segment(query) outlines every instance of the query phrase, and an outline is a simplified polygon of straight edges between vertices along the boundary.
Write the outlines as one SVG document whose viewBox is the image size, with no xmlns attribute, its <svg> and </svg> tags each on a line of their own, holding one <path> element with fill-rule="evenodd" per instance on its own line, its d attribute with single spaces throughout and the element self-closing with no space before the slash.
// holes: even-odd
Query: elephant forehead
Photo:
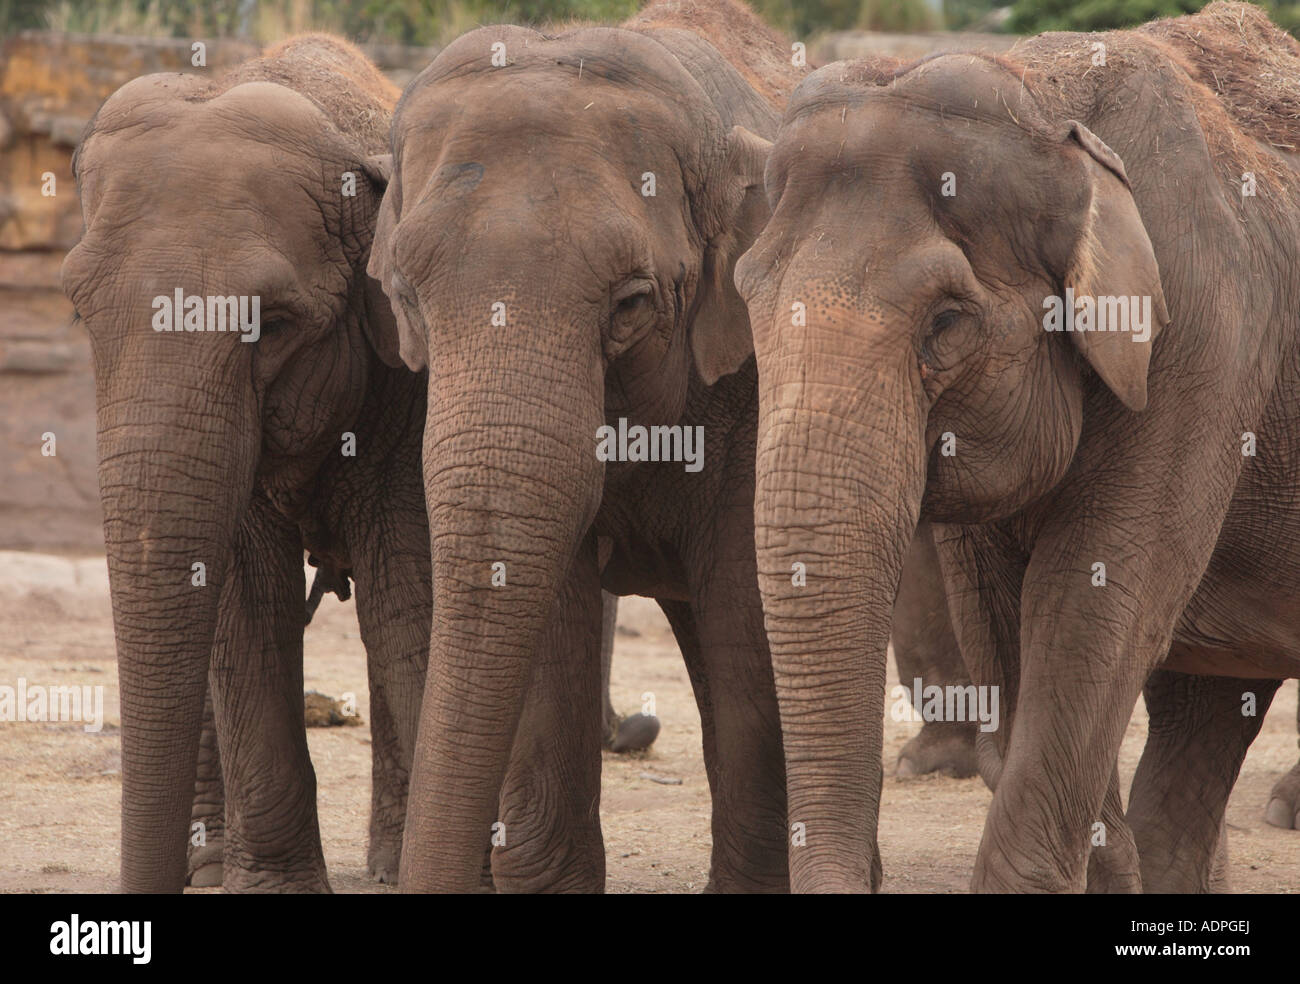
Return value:
<svg viewBox="0 0 1300 984">
<path fill-rule="evenodd" d="M 483 145 L 482 163 L 507 160 L 525 154 L 545 154 L 549 146 L 569 153 L 578 145 L 592 155 L 632 163 L 647 163 L 681 155 L 696 156 L 700 137 L 673 106 L 644 91 L 629 92 L 603 83 L 578 84 L 575 77 L 540 67 L 535 74 L 484 75 L 426 89 L 419 100 L 407 105 L 395 120 L 396 147 L 404 165 L 454 142 Z"/>
<path fill-rule="evenodd" d="M 885 59 L 833 63 L 809 75 L 792 94 L 787 113 L 787 120 L 807 114 L 885 99 L 901 100 L 949 117 L 957 117 L 994 124 L 1009 124 L 1026 129 L 1043 123 L 1027 81 L 1027 72 L 1005 58 L 979 53 L 940 53 L 906 63 Z"/>
<path fill-rule="evenodd" d="M 517 29 L 483 28 L 459 39 L 445 50 L 404 95 L 393 120 L 394 144 L 400 157 L 417 144 L 427 147 L 443 133 L 483 134 L 504 152 L 515 152 L 521 142 L 533 144 L 539 139 L 584 144 L 610 157 L 626 153 L 643 159 L 657 148 L 687 160 L 698 160 L 701 149 L 722 141 L 721 124 L 702 88 L 663 44 L 633 32 L 594 28 L 551 39 Z M 493 45 L 505 45 L 499 66 L 493 64 Z"/>
<path fill-rule="evenodd" d="M 272 306 L 306 322 L 327 322 L 346 294 L 347 280 L 343 272 L 328 267 L 308 272 L 277 249 L 253 243 L 217 240 L 176 229 L 155 228 L 131 238 L 104 235 L 99 231 L 90 232 L 69 256 L 64 285 L 74 297 L 84 317 L 103 308 L 139 310 L 140 323 L 146 324 L 160 297 L 182 306 L 196 296 L 206 305 L 208 298 L 258 298 L 264 316 Z"/>
<path fill-rule="evenodd" d="M 324 115 L 316 105 L 304 95 L 285 86 L 269 82 L 254 81 L 241 83 L 208 100 L 194 103 L 197 110 L 213 115 L 221 115 L 246 126 L 250 135 L 263 138 L 277 137 L 283 140 L 289 140 L 297 136 L 319 133 L 329 125 Z"/>
<path fill-rule="evenodd" d="M 82 179 L 98 193 L 124 195 L 136 202 L 160 210 L 163 218 L 174 208 L 194 217 L 205 211 L 226 212 L 246 210 L 249 224 L 261 216 L 281 223 L 311 207 L 322 196 L 323 179 L 339 180 L 344 163 L 330 163 L 292 143 L 276 145 L 266 139 L 230 134 L 217 121 L 201 118 L 181 120 L 146 135 L 125 133 L 96 140 L 84 158 Z"/>
<path fill-rule="evenodd" d="M 1044 140 L 994 113 L 990 119 L 940 111 L 931 102 L 883 89 L 870 98 L 808 112 L 785 122 L 768 164 L 769 186 L 793 195 L 832 227 L 845 228 L 846 219 L 827 218 L 832 212 L 852 209 L 864 216 L 857 226 L 858 237 L 871 227 L 884 228 L 901 237 L 937 226 L 966 241 L 1002 240 L 1013 234 L 1020 221 L 1036 215 L 1056 217 L 1070 213 L 1088 189 L 1079 165 L 1061 150 L 1060 143 Z"/>
<path fill-rule="evenodd" d="M 278 296 L 301 292 L 301 280 L 294 265 L 285 257 L 270 249 L 245 247 L 236 251 L 224 245 L 197 241 L 173 242 L 169 246 L 156 242 L 140 244 L 133 249 L 132 261 L 124 267 L 128 279 L 147 294 L 172 293 L 178 287 L 189 293 L 259 296 Z"/>
<path fill-rule="evenodd" d="M 526 29 L 503 25 L 480 28 L 461 36 L 440 53 L 406 94 L 445 80 L 462 81 L 475 75 L 546 75 L 566 77 L 589 84 L 602 81 L 633 91 L 654 88 L 692 100 L 703 97 L 703 90 L 668 47 L 648 34 L 611 27 L 587 27 L 552 36 Z"/>
</svg>

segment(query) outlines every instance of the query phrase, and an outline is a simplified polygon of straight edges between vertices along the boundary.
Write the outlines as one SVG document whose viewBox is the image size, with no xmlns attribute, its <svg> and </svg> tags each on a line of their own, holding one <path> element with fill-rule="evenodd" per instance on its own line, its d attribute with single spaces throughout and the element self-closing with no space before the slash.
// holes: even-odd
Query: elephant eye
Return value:
<svg viewBox="0 0 1300 984">
<path fill-rule="evenodd" d="M 278 318 L 266 322 L 261 325 L 260 333 L 262 337 L 272 336 L 280 333 L 289 327 L 289 323 L 288 319 Z"/>
<path fill-rule="evenodd" d="M 932 320 L 929 333 L 931 337 L 938 335 L 955 324 L 960 316 L 960 312 L 952 309 L 948 309 L 939 313 Z"/>
<path fill-rule="evenodd" d="M 944 344 L 946 339 L 951 339 L 951 329 L 960 324 L 963 316 L 963 311 L 950 308 L 941 311 L 932 318 L 921 341 L 920 352 L 923 363 L 932 370 L 941 367 L 951 360 L 954 353 L 949 346 Z"/>
<path fill-rule="evenodd" d="M 610 332 L 611 340 L 617 342 L 625 342 L 631 339 L 635 333 L 648 323 L 654 312 L 653 297 L 654 286 L 650 283 L 642 281 L 620 295 L 615 295 L 610 321 Z"/>
<path fill-rule="evenodd" d="M 633 314 L 642 309 L 648 303 L 649 297 L 648 289 L 646 292 L 634 294 L 620 301 L 616 309 L 617 313 L 621 315 Z"/>
</svg>

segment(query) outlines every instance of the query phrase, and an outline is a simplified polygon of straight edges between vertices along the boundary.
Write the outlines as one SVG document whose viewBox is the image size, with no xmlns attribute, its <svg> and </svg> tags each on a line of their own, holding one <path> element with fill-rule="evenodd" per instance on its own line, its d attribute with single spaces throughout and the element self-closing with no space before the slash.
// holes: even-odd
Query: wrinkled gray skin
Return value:
<svg viewBox="0 0 1300 984">
<path fill-rule="evenodd" d="M 779 891 L 788 886 L 781 742 L 754 572 L 752 525 L 754 379 L 745 309 L 730 284 L 730 266 L 761 224 L 765 210 L 749 139 L 733 123 L 771 134 L 777 116 L 714 47 L 684 30 L 579 29 L 554 39 L 504 25 L 471 32 L 447 47 L 405 93 L 393 124 L 394 175 L 385 199 L 371 269 L 393 298 L 407 364 L 429 366 L 431 394 L 424 458 L 437 612 L 402 860 L 402 889 L 467 891 L 479 882 L 478 848 L 499 819 L 507 838 L 491 859 L 498 885 L 511 890 L 602 890 L 605 858 L 599 826 L 598 588 L 655 597 L 665 609 L 690 673 L 700 711 L 713 808 L 710 890 Z M 688 473 L 681 462 L 603 462 L 596 456 L 598 427 L 619 421 L 704 428 L 703 469 Z M 560 756 L 567 782 L 557 788 L 539 767 L 547 756 Z M 507 586 L 490 587 L 490 564 L 505 563 Z M 492 66 L 493 43 L 505 43 L 508 66 Z M 641 194 L 646 171 L 657 176 L 655 197 Z M 788 65 L 788 50 L 773 42 L 773 63 Z M 490 323 L 497 302 L 505 305 L 505 324 Z"/>
<path fill-rule="evenodd" d="M 623 717 L 614 710 L 609 693 L 611 667 L 617 620 L 617 596 L 603 592 L 603 606 L 601 632 L 601 687 L 603 694 L 603 702 L 601 731 L 605 747 L 618 754 L 643 750 L 652 745 L 660 730 L 660 722 L 656 716 L 639 712 Z"/>
<path fill-rule="evenodd" d="M 858 891 L 878 885 L 879 711 L 890 619 L 904 557 L 919 518 L 931 518 L 961 647 L 975 684 L 1001 687 L 1003 716 L 994 793 L 972 883 L 983 891 L 1137 890 L 1212 890 L 1221 872 L 1224 804 L 1280 679 L 1300 673 L 1300 522 L 1294 490 L 1300 482 L 1300 281 L 1300 206 L 1295 162 L 1269 145 L 1300 142 L 1293 118 L 1278 112 L 1271 142 L 1231 98 L 1250 100 L 1262 50 L 1291 52 L 1297 71 L 1269 84 L 1297 84 L 1300 51 L 1254 7 L 1213 5 L 1197 17 L 1104 36 L 1050 35 L 1021 42 L 1004 58 L 947 54 L 914 64 L 840 63 L 811 74 L 792 99 L 765 176 L 774 216 L 736 271 L 751 312 L 760 383 L 756 518 L 760 578 L 787 753 L 790 818 L 807 823 L 807 848 L 791 852 L 792 888 L 802 891 Z M 1044 332 L 1042 301 L 1072 286 L 1078 294 L 1150 297 L 1152 336 Z M 1124 816 L 1113 763 L 1136 698 L 1145 689 L 1152 726 Z M 784 572 L 799 558 L 832 572 L 815 597 L 792 590 Z M 1108 67 L 1100 71 L 1086 56 L 1094 39 L 1105 41 Z M 1263 182 L 1257 197 L 1240 194 L 1244 171 Z M 790 325 L 792 302 L 807 304 L 806 325 Z M 1258 456 L 1242 456 L 1244 431 L 1257 436 Z M 1106 825 L 1106 848 L 1092 847 L 1097 821 Z M 939 441 L 951 431 L 957 453 L 943 456 Z M 955 174 L 957 195 L 942 195 L 946 173 Z M 1106 564 L 1106 586 L 1093 584 L 1097 562 Z M 1242 714 L 1245 693 L 1255 696 L 1254 716 Z"/>
<path fill-rule="evenodd" d="M 911 691 L 918 677 L 922 688 L 971 685 L 952 627 L 939 561 L 929 524 L 922 521 L 907 555 L 893 612 L 891 641 L 900 684 Z M 977 745 L 978 725 L 972 721 L 925 721 L 919 734 L 908 741 L 899 754 L 895 773 L 900 779 L 937 771 L 960 779 L 977 774 Z"/>
<path fill-rule="evenodd" d="M 1276 783 L 1271 792 L 1265 815 L 1266 821 L 1272 825 L 1287 829 L 1300 830 L 1300 762 L 1290 772 Z M 1297 730 L 1300 730 L 1300 702 L 1297 704 Z"/>
<path fill-rule="evenodd" d="M 327 891 L 302 704 L 303 550 L 311 551 L 325 584 L 337 589 L 353 579 L 370 685 L 373 770 L 369 869 L 381 881 L 395 880 L 431 620 L 428 532 L 420 463 L 426 382 L 374 347 L 376 322 L 392 320 L 388 301 L 364 272 L 385 176 L 368 156 L 384 146 L 394 90 L 350 45 L 310 35 L 287 42 L 215 83 L 188 76 L 156 75 L 133 81 L 105 102 L 87 132 L 75 161 L 87 229 L 64 263 L 64 286 L 90 334 L 96 377 L 101 487 L 122 692 L 123 748 L 122 887 L 129 891 L 177 891 L 187 881 L 241 891 Z M 154 332 L 152 298 L 180 287 L 189 295 L 259 295 L 262 338 L 246 344 L 236 332 Z M 192 584 L 194 562 L 206 567 L 206 586 Z M 355 174 L 355 195 L 342 195 L 344 172 Z"/>
<path fill-rule="evenodd" d="M 122 694 L 122 889 L 177 892 L 185 883 L 205 687 L 209 679 L 225 789 L 224 886 L 236 891 L 328 891 L 303 721 L 304 547 L 334 572 L 351 571 L 370 674 L 374 766 L 371 869 L 391 878 L 399 850 L 405 783 L 422 689 L 430 615 L 419 460 L 424 394 L 421 377 L 383 364 L 372 342 L 376 321 L 392 315 L 364 270 L 382 185 L 367 159 L 382 139 L 382 126 L 342 130 L 316 101 L 310 79 L 325 66 L 332 74 L 332 92 L 371 106 L 382 122 L 390 88 L 357 53 L 330 38 L 293 40 L 215 84 L 190 76 L 154 75 L 131 82 L 107 100 L 88 129 L 75 161 L 87 232 L 63 263 L 64 286 L 90 334 L 96 381 L 101 489 Z M 180 288 L 188 295 L 259 295 L 262 338 L 247 344 L 234 332 L 154 332 L 152 298 Z M 356 196 L 342 196 L 343 172 L 356 174 Z M 205 564 L 206 586 L 192 584 L 192 564 Z M 342 454 L 345 433 L 355 434 L 356 457 Z M 208 787 L 198 787 L 200 808 L 218 799 Z"/>
<path fill-rule="evenodd" d="M 222 885 L 225 823 L 225 793 L 220 764 L 219 748 L 210 691 L 205 698 L 188 853 L 187 885 L 194 887 L 214 887 Z M 406 769 L 396 773 L 388 764 L 400 760 L 400 746 L 393 752 L 392 725 L 372 686 L 372 800 L 368 872 L 378 881 L 391 884 L 396 882 L 406 791 Z M 618 754 L 644 750 L 654 743 L 661 727 L 657 717 L 638 712 L 624 717 L 614 712 L 608 688 L 617 613 L 617 596 L 603 594 L 602 681 L 604 695 L 602 725 L 605 747 Z M 318 572 L 311 591 L 319 602 L 318 592 L 329 578 Z M 309 595 L 308 622 L 315 608 Z"/>
</svg>

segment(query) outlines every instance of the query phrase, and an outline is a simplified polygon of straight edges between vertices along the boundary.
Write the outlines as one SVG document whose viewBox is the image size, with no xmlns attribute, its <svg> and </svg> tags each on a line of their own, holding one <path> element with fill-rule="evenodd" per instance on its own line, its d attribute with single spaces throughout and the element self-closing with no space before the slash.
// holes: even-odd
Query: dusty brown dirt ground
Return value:
<svg viewBox="0 0 1300 984">
<path fill-rule="evenodd" d="M 0 553 L 0 684 L 104 685 L 105 723 L 102 733 L 86 734 L 80 724 L 0 723 L 0 892 L 108 892 L 116 888 L 120 767 L 117 692 L 111 619 L 102 557 L 82 560 Z M 707 877 L 710 807 L 700 748 L 699 722 L 685 671 L 668 628 L 654 603 L 634 597 L 623 601 L 613 669 L 613 704 L 624 713 L 640 708 L 642 693 L 652 692 L 664 728 L 653 749 L 634 758 L 605 754 L 602 807 L 610 892 L 699 892 Z M 880 836 L 888 892 L 948 893 L 966 891 L 990 795 L 980 781 L 932 777 L 902 780 L 892 777 L 898 751 L 921 725 L 886 717 L 884 760 L 886 766 Z M 1296 683 L 1292 680 L 1281 691 L 1246 762 L 1229 807 L 1231 876 L 1235 892 L 1300 892 L 1300 831 L 1283 831 L 1264 824 L 1261 817 L 1271 785 L 1296 762 Z M 333 888 L 340 892 L 391 892 L 369 881 L 365 869 L 369 782 L 369 728 L 310 729 L 309 744 L 318 779 L 321 828 Z M 364 658 L 352 605 L 328 597 L 306 634 L 306 686 L 335 696 L 354 691 L 362 716 L 369 719 Z M 1120 755 L 1125 790 L 1145 740 L 1146 714 L 1139 703 Z M 663 785 L 648 777 L 681 779 L 681 785 Z"/>
</svg>

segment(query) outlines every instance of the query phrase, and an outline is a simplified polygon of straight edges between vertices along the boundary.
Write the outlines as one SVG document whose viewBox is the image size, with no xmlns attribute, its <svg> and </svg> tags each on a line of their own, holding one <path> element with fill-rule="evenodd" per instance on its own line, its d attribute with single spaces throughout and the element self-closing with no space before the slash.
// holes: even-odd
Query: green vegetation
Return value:
<svg viewBox="0 0 1300 984">
<path fill-rule="evenodd" d="M 1008 27 L 1012 32 L 1031 33 L 1050 30 L 1104 30 L 1123 27 L 1160 18 L 1195 12 L 1205 5 L 1205 0 L 1077 0 L 1015 0 Z"/>
<path fill-rule="evenodd" d="M 1014 33 L 1029 34 L 1052 30 L 1089 31 L 1122 28 L 1155 19 L 1195 12 L 1205 5 L 1208 0 L 1015 0 L 1006 29 Z M 1256 4 L 1265 9 L 1276 24 L 1294 34 L 1300 25 L 1300 3 L 1268 0 Z"/>
<path fill-rule="evenodd" d="M 246 36 L 266 41 L 308 29 L 330 30 L 355 39 L 425 44 L 443 42 L 478 24 L 504 21 L 535 23 L 586 20 L 618 21 L 638 8 L 640 0 L 0 0 L 0 35 L 31 27 L 77 32 L 186 37 Z M 1050 30 L 1103 30 L 1198 10 L 1206 0 L 750 0 L 771 23 L 803 39 L 824 31 L 860 28 L 883 31 L 921 31 L 941 29 L 1002 29 L 1024 34 Z M 1276 22 L 1294 33 L 1300 25 L 1300 1 L 1259 0 Z M 1010 17 L 990 17 L 1009 2 Z"/>
</svg>

